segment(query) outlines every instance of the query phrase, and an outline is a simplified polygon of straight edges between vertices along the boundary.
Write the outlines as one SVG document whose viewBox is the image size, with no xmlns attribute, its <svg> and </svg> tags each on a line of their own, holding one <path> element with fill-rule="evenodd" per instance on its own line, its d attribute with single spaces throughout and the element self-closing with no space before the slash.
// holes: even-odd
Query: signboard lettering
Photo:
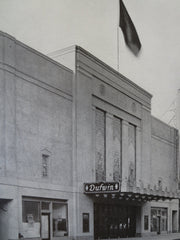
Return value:
<svg viewBox="0 0 180 240">
<path fill-rule="evenodd" d="M 99 183 L 85 183 L 84 186 L 84 192 L 88 194 L 93 193 L 112 193 L 119 192 L 120 190 L 120 186 L 119 182 L 101 182 Z"/>
</svg>

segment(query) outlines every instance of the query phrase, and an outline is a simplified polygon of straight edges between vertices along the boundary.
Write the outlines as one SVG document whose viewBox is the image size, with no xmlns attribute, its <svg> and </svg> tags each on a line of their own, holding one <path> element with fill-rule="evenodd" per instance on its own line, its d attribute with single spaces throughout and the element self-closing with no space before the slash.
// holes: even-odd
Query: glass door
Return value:
<svg viewBox="0 0 180 240">
<path fill-rule="evenodd" d="M 95 203 L 94 206 L 94 233 L 95 239 L 119 238 L 134 237 L 136 232 L 136 207 L 130 206 L 124 206 L 112 204 L 105 204 Z"/>
<path fill-rule="evenodd" d="M 41 236 L 42 240 L 50 240 L 50 214 L 48 213 L 42 213 L 41 216 Z"/>
</svg>

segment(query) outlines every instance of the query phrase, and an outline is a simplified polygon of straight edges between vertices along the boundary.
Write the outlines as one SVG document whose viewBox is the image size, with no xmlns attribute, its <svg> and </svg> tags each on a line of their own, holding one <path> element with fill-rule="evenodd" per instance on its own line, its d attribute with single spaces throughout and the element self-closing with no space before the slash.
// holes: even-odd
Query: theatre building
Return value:
<svg viewBox="0 0 180 240">
<path fill-rule="evenodd" d="M 146 91 L 83 49 L 76 46 L 52 53 L 48 57 L 25 45 L 7 34 L 0 32 L 0 178 L 0 240 L 16 240 L 20 238 L 38 240 L 93 239 L 105 239 L 163 234 L 179 231 L 179 173 L 178 130 L 162 122 L 151 115 L 151 94 Z"/>
</svg>

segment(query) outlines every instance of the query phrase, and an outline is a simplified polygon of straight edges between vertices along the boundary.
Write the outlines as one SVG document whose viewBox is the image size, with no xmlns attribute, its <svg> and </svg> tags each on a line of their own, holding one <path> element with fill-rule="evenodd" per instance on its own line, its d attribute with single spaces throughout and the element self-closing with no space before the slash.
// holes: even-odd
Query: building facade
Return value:
<svg viewBox="0 0 180 240">
<path fill-rule="evenodd" d="M 42 239 L 56 240 L 65 239 L 99 239 L 140 236 L 175 232 L 179 231 L 179 196 L 178 187 L 179 179 L 178 134 L 177 130 L 155 118 L 151 114 L 151 94 L 138 86 L 80 47 L 75 46 L 61 51 L 54 52 L 48 57 L 32 49 L 7 34 L 0 32 L 0 92 L 1 104 L 0 113 L 0 146 L 1 150 L 0 163 L 0 239 L 16 240 L 20 238 L 37 240 Z"/>
</svg>

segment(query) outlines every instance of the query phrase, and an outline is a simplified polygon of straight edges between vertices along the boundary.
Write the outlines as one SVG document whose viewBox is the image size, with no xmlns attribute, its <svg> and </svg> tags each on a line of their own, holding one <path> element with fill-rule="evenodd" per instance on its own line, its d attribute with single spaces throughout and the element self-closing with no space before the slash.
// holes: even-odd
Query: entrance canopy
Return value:
<svg viewBox="0 0 180 240">
<path fill-rule="evenodd" d="M 140 202 L 153 201 L 164 200 L 162 201 L 176 199 L 180 197 L 179 195 L 171 192 L 166 191 L 162 191 L 161 189 L 156 190 L 158 189 L 153 190 L 149 188 L 145 188 L 131 187 L 128 188 L 128 191 L 121 191 L 121 187 L 119 182 L 101 182 L 97 183 L 84 183 L 84 193 L 88 195 L 91 195 L 97 198 L 114 199 L 134 201 Z"/>
</svg>

